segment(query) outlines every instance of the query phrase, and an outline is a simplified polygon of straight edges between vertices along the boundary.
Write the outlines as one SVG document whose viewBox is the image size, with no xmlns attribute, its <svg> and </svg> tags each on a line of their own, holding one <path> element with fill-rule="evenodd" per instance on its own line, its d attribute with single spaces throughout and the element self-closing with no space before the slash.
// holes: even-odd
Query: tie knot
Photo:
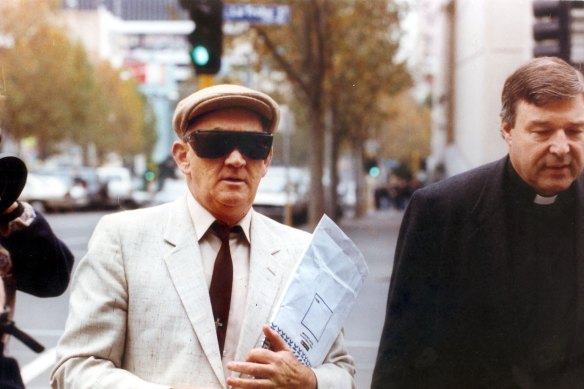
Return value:
<svg viewBox="0 0 584 389">
<path fill-rule="evenodd" d="M 240 226 L 238 225 L 231 227 L 221 222 L 215 221 L 211 226 L 212 231 L 219 237 L 222 242 L 228 242 L 230 233 L 240 233 L 242 230 Z"/>
</svg>

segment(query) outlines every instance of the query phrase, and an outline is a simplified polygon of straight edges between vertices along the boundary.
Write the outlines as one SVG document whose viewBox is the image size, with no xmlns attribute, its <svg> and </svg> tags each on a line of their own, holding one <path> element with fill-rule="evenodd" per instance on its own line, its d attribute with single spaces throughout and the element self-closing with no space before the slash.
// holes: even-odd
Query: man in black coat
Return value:
<svg viewBox="0 0 584 389">
<path fill-rule="evenodd" d="M 24 292 L 40 297 L 53 297 L 61 294 L 67 289 L 74 260 L 73 255 L 63 242 L 58 239 L 41 213 L 35 210 L 27 203 L 16 202 L 0 213 L 0 249 L 2 249 L 0 265 L 4 271 L 6 267 L 10 269 L 7 276 L 3 276 L 0 285 L 3 289 L 5 283 L 13 285 L 6 288 L 6 295 L 2 292 L 2 302 L 9 306 L 3 308 L 10 309 L 13 287 Z M 24 388 L 18 365 L 15 359 L 3 355 L 3 344 L 0 344 L 0 388 L 7 389 L 17 389 Z"/>
<path fill-rule="evenodd" d="M 506 81 L 502 95 L 501 132 L 508 146 L 508 154 L 505 158 L 435 184 L 415 192 L 404 215 L 396 250 L 385 321 L 372 382 L 372 389 L 393 388 L 584 388 L 584 179 L 581 174 L 584 166 L 584 78 L 574 68 L 558 58 L 537 58 L 519 68 Z"/>
</svg>

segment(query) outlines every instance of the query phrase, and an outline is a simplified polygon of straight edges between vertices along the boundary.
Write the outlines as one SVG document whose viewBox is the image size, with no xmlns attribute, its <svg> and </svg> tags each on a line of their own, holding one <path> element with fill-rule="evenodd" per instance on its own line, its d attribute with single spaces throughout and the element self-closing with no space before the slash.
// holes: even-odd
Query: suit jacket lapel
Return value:
<svg viewBox="0 0 584 389">
<path fill-rule="evenodd" d="M 235 358 L 237 360 L 244 360 L 250 349 L 257 347 L 259 342 L 263 338 L 262 326 L 268 322 L 283 283 L 283 278 L 286 267 L 292 265 L 293 261 L 289 256 L 288 252 L 284 249 L 280 238 L 269 228 L 265 224 L 261 217 L 254 212 L 251 223 L 251 242 L 249 284 L 246 312 L 242 326 L 242 331 Z"/>
<path fill-rule="evenodd" d="M 218 345 L 207 284 L 203 270 L 202 261 L 193 224 L 189 212 L 185 197 L 173 202 L 164 236 L 165 242 L 175 247 L 164 258 L 170 276 L 203 350 L 215 373 L 222 385 L 226 386 Z"/>
</svg>

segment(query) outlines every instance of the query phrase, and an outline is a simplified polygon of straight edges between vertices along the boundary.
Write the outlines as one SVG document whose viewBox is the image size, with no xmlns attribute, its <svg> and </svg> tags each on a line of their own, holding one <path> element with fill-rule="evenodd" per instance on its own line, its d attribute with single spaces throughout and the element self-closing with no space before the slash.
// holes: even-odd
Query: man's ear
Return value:
<svg viewBox="0 0 584 389">
<path fill-rule="evenodd" d="M 512 135 L 511 132 L 512 128 L 511 124 L 506 121 L 502 121 L 501 124 L 501 134 L 508 145 L 510 145 L 512 139 Z"/>
<path fill-rule="evenodd" d="M 174 141 L 172 148 L 172 154 L 175 161 L 179 169 L 182 173 L 186 175 L 190 172 L 190 162 L 188 158 L 189 147 L 187 143 L 179 141 Z"/>
</svg>

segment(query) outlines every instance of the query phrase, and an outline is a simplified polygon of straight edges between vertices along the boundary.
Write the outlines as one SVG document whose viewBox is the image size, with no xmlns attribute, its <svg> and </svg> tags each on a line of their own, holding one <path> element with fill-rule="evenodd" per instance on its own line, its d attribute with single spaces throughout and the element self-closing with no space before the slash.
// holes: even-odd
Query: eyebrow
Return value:
<svg viewBox="0 0 584 389">
<path fill-rule="evenodd" d="M 526 127 L 529 128 L 535 127 L 539 127 L 552 126 L 553 122 L 546 120 L 533 120 L 528 123 Z M 569 126 L 575 126 L 584 127 L 584 121 L 577 121 L 573 122 L 572 121 L 568 122 Z"/>
</svg>

